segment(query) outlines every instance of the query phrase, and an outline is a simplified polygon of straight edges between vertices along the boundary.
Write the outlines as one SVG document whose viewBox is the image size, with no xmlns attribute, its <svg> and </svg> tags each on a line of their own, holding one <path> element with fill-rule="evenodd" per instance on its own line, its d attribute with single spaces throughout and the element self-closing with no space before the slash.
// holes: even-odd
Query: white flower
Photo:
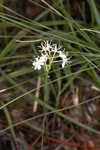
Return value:
<svg viewBox="0 0 100 150">
<path fill-rule="evenodd" d="M 43 62 L 43 64 L 47 61 L 47 57 L 49 56 L 42 54 L 42 56 L 40 58 L 40 62 Z"/>
<path fill-rule="evenodd" d="M 42 42 L 40 47 L 41 49 L 41 56 L 36 58 L 35 59 L 32 64 L 33 65 L 35 70 L 38 69 L 36 70 L 40 70 L 43 65 L 45 65 L 47 71 L 49 71 L 51 67 L 51 64 L 56 61 L 54 61 L 54 60 L 59 57 L 62 59 L 62 67 L 63 69 L 65 65 L 70 63 L 70 58 L 68 58 L 68 51 L 66 54 L 62 51 L 61 50 L 62 47 L 59 45 L 58 47 L 57 44 L 53 44 L 47 40 L 47 41 Z M 47 60 L 49 60 L 48 62 L 50 63 L 46 64 L 47 62 Z"/>
<path fill-rule="evenodd" d="M 31 64 L 33 65 L 35 70 L 37 69 L 40 70 L 41 69 L 41 65 L 42 65 L 37 57 L 36 59 L 35 57 L 35 61 Z"/>
<path fill-rule="evenodd" d="M 59 57 L 63 58 L 62 59 L 62 67 L 63 69 L 65 65 L 70 63 L 69 59 L 70 60 L 71 59 L 67 57 L 68 55 L 68 54 L 67 52 L 65 56 L 64 52 L 60 51 L 59 52 Z"/>
<path fill-rule="evenodd" d="M 51 41 L 50 43 L 47 39 L 47 41 L 42 42 L 40 47 L 42 51 L 47 52 L 45 51 L 50 51 L 51 47 L 52 49 Z"/>
<path fill-rule="evenodd" d="M 59 45 L 58 47 L 57 44 L 53 44 L 52 47 L 51 51 L 55 53 L 58 53 L 59 49 L 63 48 Z"/>
<path fill-rule="evenodd" d="M 59 51 L 59 57 L 63 58 L 61 59 L 66 59 L 66 55 L 61 51 Z"/>
<path fill-rule="evenodd" d="M 36 70 L 40 70 L 42 65 L 44 65 L 44 62 L 45 64 L 47 60 L 47 56 L 45 55 L 43 55 L 39 58 L 35 58 L 35 62 L 34 60 L 32 64 L 33 65 L 35 70 L 38 69 Z"/>
<path fill-rule="evenodd" d="M 62 68 L 64 68 L 65 64 L 68 64 L 68 60 L 67 59 L 63 59 L 62 64 Z"/>
</svg>

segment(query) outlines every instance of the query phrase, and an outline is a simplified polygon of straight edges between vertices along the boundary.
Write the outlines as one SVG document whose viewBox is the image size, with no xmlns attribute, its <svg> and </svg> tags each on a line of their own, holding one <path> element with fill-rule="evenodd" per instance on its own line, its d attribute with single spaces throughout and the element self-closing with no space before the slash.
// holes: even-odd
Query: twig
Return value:
<svg viewBox="0 0 100 150">
<path fill-rule="evenodd" d="M 39 75 L 37 82 L 37 90 L 35 95 L 38 99 L 39 97 L 39 93 L 41 81 L 41 77 Z M 37 101 L 34 101 L 33 108 L 33 112 L 36 112 L 37 111 L 38 103 Z"/>
<path fill-rule="evenodd" d="M 16 42 L 25 43 L 33 42 L 31 43 L 36 42 L 38 42 L 42 40 L 43 39 L 38 39 L 36 40 L 26 40 L 28 41 L 24 40 L 16 40 Z"/>
</svg>

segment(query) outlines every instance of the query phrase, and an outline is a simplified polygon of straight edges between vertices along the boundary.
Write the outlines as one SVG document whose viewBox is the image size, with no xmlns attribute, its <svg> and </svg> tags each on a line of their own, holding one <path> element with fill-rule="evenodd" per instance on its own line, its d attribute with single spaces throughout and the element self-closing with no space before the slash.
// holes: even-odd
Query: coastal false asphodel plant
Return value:
<svg viewBox="0 0 100 150">
<path fill-rule="evenodd" d="M 63 52 L 63 50 L 60 50 L 63 48 L 59 45 L 58 47 L 57 44 L 53 43 L 50 41 L 50 43 L 47 39 L 47 41 L 41 42 L 41 46 L 39 46 L 41 50 L 40 51 L 41 56 L 40 54 L 40 56 L 35 58 L 35 59 L 32 63 L 33 66 L 35 70 L 40 70 L 42 67 L 43 65 L 48 73 L 49 71 L 50 70 L 53 63 L 58 62 L 59 62 L 60 61 L 62 66 L 62 68 L 66 67 L 64 66 L 70 63 L 71 62 L 69 57 L 68 56 L 68 52 L 66 53 Z M 60 58 L 60 60 L 58 61 L 57 58 Z"/>
</svg>

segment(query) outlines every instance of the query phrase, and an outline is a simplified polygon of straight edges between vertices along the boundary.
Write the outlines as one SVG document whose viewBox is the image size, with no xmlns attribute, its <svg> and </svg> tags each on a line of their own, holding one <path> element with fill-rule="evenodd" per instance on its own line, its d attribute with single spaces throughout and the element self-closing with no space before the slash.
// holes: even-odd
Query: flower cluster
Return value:
<svg viewBox="0 0 100 150">
<path fill-rule="evenodd" d="M 51 65 L 53 62 L 55 58 L 59 58 L 60 57 L 62 61 L 62 67 L 63 69 L 65 65 L 70 63 L 70 58 L 68 58 L 68 52 L 65 56 L 65 53 L 62 51 L 61 50 L 62 47 L 59 45 L 58 47 L 57 44 L 52 44 L 52 43 L 48 41 L 45 41 L 41 43 L 41 46 L 38 46 L 41 48 L 40 53 L 41 51 L 41 56 L 36 58 L 35 59 L 32 64 L 33 65 L 35 70 L 38 69 L 36 70 L 40 70 L 43 65 L 45 65 L 46 69 L 49 70 L 51 66 Z M 47 65 L 47 61 L 49 62 Z"/>
</svg>

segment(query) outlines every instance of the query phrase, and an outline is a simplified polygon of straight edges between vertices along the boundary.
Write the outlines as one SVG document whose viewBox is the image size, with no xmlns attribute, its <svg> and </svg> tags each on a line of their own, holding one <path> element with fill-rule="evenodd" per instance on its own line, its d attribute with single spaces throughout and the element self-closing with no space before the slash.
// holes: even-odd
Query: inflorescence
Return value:
<svg viewBox="0 0 100 150">
<path fill-rule="evenodd" d="M 35 59 L 32 64 L 33 65 L 35 70 L 37 70 L 35 69 L 39 70 L 43 67 L 41 66 L 45 66 L 47 72 L 48 71 L 49 71 L 53 62 L 58 62 L 54 60 L 58 59 L 56 58 L 60 58 L 62 63 L 62 68 L 64 68 L 67 63 L 68 65 L 71 61 L 70 62 L 70 58 L 68 58 L 68 51 L 66 54 L 60 49 L 63 48 L 59 45 L 58 47 L 57 44 L 53 44 L 47 40 L 48 41 L 41 42 L 41 46 L 38 46 L 42 49 L 40 50 L 41 56 L 36 58 Z"/>
</svg>

